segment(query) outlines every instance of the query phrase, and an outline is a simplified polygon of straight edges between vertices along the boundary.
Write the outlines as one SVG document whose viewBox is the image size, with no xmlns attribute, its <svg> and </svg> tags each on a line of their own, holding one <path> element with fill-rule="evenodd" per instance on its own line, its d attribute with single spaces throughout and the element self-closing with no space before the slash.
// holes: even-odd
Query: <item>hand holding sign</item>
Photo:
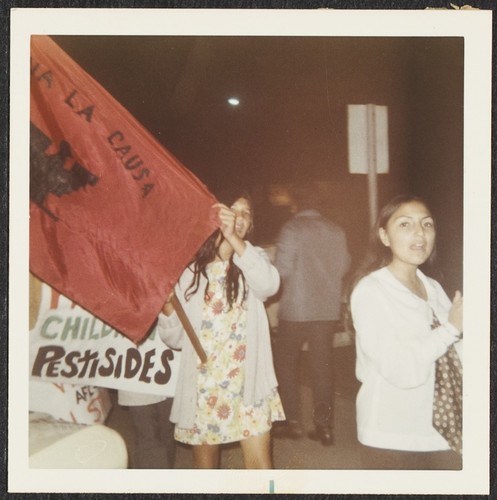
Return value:
<svg viewBox="0 0 497 500">
<path fill-rule="evenodd" d="M 161 312 L 167 316 L 169 316 L 174 312 L 174 308 L 172 302 L 173 297 L 175 296 L 175 292 L 171 292 L 168 297 L 163 307 Z"/>
</svg>

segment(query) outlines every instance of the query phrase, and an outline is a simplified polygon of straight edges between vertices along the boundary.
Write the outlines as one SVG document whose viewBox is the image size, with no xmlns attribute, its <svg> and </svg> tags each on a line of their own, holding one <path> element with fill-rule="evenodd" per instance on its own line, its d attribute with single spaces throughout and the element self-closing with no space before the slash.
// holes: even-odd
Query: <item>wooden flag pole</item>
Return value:
<svg viewBox="0 0 497 500">
<path fill-rule="evenodd" d="M 206 363 L 207 359 L 207 356 L 183 308 L 175 294 L 171 298 L 171 302 L 194 348 L 202 363 Z"/>
</svg>

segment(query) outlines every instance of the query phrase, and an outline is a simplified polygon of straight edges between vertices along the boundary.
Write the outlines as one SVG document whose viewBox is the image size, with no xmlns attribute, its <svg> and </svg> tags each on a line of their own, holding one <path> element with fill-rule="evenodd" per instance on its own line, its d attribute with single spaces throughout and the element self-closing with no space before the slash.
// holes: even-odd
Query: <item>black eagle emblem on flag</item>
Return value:
<svg viewBox="0 0 497 500">
<path fill-rule="evenodd" d="M 73 157 L 70 144 L 64 140 L 60 142 L 58 151 L 51 155 L 46 154 L 46 151 L 53 141 L 39 129 L 31 123 L 30 130 L 30 199 L 54 220 L 60 219 L 44 205 L 46 198 L 49 193 L 59 196 L 68 195 L 88 185 L 93 186 L 98 182 L 98 178 L 78 162 L 73 162 L 70 169 L 65 168 L 66 161 Z"/>
</svg>

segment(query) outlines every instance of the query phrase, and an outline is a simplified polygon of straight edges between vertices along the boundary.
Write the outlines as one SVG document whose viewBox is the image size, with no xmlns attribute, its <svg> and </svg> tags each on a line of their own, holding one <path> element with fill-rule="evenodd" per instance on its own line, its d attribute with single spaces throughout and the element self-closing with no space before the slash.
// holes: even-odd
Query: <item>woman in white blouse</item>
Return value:
<svg viewBox="0 0 497 500">
<path fill-rule="evenodd" d="M 450 345 L 455 344 L 457 349 L 461 347 L 462 317 L 462 296 L 458 290 L 451 302 L 438 282 L 426 276 L 418 267 L 433 258 L 436 231 L 433 217 L 424 200 L 411 196 L 398 196 L 388 203 L 381 211 L 372 233 L 370 253 L 358 275 L 351 296 L 351 311 L 356 337 L 356 376 L 362 384 L 356 401 L 358 438 L 362 445 L 363 468 L 412 469 L 457 469 L 461 467 L 460 455 L 450 449 L 448 443 L 432 425 L 436 360 L 445 354 Z"/>
</svg>

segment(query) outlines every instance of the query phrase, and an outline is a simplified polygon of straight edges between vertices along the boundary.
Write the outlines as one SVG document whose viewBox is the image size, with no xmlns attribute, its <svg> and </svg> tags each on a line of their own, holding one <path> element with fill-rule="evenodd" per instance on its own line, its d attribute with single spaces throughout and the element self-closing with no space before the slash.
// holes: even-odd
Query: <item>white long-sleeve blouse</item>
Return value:
<svg viewBox="0 0 497 500">
<path fill-rule="evenodd" d="M 426 301 L 415 295 L 394 277 L 385 266 L 363 278 L 356 286 L 351 297 L 351 308 L 356 336 L 356 376 L 362 384 L 356 400 L 358 440 L 368 446 L 400 450 L 429 451 L 448 449 L 447 441 L 432 427 L 432 414 L 436 360 L 446 352 L 448 346 L 458 341 L 460 336 L 458 330 L 447 321 L 451 302 L 438 282 L 426 276 L 418 269 L 418 275 L 425 287 L 428 297 Z M 439 327 L 432 329 L 434 312 L 441 323 Z"/>
</svg>

